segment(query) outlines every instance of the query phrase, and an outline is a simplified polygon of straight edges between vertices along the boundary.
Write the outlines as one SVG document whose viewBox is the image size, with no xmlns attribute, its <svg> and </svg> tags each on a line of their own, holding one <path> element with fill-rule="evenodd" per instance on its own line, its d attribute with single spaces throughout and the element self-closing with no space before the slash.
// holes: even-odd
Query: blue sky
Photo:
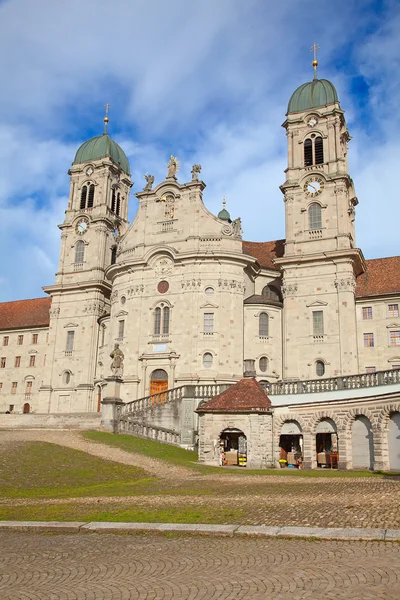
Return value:
<svg viewBox="0 0 400 600">
<path fill-rule="evenodd" d="M 62 0 L 11 0 L 0 2 L 0 70 L 2 75 L 0 146 L 0 301 L 41 296 L 41 286 L 52 284 L 58 266 L 60 233 L 56 225 L 63 221 L 69 187 L 68 169 L 81 142 L 101 133 L 105 102 L 110 102 L 110 134 L 122 145 L 130 160 L 134 185 L 130 206 L 130 220 L 134 217 L 137 202 L 133 194 L 143 188 L 145 172 L 154 173 L 157 183 L 164 178 L 170 153 L 180 157 L 179 181 L 189 181 L 192 163 L 202 163 L 202 178 L 207 185 L 203 199 L 211 212 L 218 213 L 224 194 L 232 217 L 242 217 L 245 239 L 259 241 L 281 238 L 285 236 L 283 203 L 279 185 L 283 183 L 286 160 L 286 135 L 282 127 L 289 98 L 296 87 L 312 78 L 310 45 L 319 42 L 319 77 L 330 79 L 336 86 L 352 138 L 349 151 L 350 170 L 359 200 L 356 218 L 357 244 L 368 258 L 399 254 L 398 229 L 398 188 L 400 116 L 400 5 L 399 1 L 339 0 L 332 2 L 301 0 L 203 0 L 197 3 L 186 0 Z"/>
</svg>

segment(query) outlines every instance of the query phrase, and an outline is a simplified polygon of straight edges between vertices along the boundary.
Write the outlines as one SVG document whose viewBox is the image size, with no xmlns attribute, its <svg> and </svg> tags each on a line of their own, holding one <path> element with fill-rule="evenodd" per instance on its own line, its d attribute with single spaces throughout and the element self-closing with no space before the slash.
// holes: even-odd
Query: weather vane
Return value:
<svg viewBox="0 0 400 600">
<path fill-rule="evenodd" d="M 107 128 L 109 120 L 108 115 L 110 104 L 108 103 L 106 103 L 105 108 L 104 126 L 104 133 L 107 133 Z"/>
<path fill-rule="evenodd" d="M 310 49 L 310 52 L 313 52 L 314 56 L 314 58 L 312 62 L 312 65 L 314 69 L 314 79 L 317 79 L 317 68 L 318 64 L 317 55 L 317 50 L 321 49 L 320 48 L 320 47 L 315 41 L 313 45 Z"/>
</svg>

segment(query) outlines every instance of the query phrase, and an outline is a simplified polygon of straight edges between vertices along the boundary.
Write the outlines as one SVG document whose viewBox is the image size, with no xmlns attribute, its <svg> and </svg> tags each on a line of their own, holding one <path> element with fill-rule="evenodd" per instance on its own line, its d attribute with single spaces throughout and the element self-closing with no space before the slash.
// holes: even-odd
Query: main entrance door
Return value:
<svg viewBox="0 0 400 600">
<path fill-rule="evenodd" d="M 152 372 L 150 382 L 150 395 L 157 394 L 162 392 L 168 390 L 168 376 L 166 372 L 162 369 L 157 369 Z"/>
</svg>

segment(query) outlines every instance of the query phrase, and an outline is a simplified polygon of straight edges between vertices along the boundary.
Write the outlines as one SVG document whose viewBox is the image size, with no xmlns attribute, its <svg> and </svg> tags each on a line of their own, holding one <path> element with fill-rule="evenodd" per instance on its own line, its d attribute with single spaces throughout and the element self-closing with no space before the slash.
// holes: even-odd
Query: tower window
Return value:
<svg viewBox="0 0 400 600">
<path fill-rule="evenodd" d="M 80 240 L 76 242 L 75 249 L 75 264 L 79 264 L 84 262 L 84 241 Z"/>
<path fill-rule="evenodd" d="M 120 193 L 117 194 L 116 203 L 116 211 L 115 211 L 117 216 L 121 215 L 120 214 L 121 204 L 121 200 Z"/>
<path fill-rule="evenodd" d="M 316 368 L 316 374 L 318 377 L 322 377 L 325 373 L 325 365 L 323 361 L 319 360 L 315 362 Z"/>
<path fill-rule="evenodd" d="M 267 313 L 263 312 L 259 314 L 259 336 L 262 337 L 268 337 L 269 333 L 269 318 Z"/>
<path fill-rule="evenodd" d="M 307 138 L 304 142 L 304 166 L 310 166 L 324 163 L 323 140 L 321 136 L 316 136 L 313 134 L 311 138 Z"/>
<path fill-rule="evenodd" d="M 88 200 L 87 206 L 88 208 L 92 208 L 94 203 L 94 196 L 95 188 L 94 184 L 89 185 Z"/>
<path fill-rule="evenodd" d="M 214 331 L 214 313 L 204 313 L 203 320 L 204 334 L 212 335 Z"/>
<path fill-rule="evenodd" d="M 111 200 L 111 210 L 114 214 L 116 210 L 116 194 L 115 189 L 112 189 Z"/>
<path fill-rule="evenodd" d="M 313 163 L 313 155 L 312 140 L 310 139 L 306 139 L 304 143 L 304 166 L 311 166 Z"/>
<path fill-rule="evenodd" d="M 74 347 L 74 342 L 75 332 L 73 331 L 67 331 L 66 350 L 66 352 L 70 353 L 73 351 Z"/>
<path fill-rule="evenodd" d="M 111 265 L 112 265 L 116 263 L 117 247 L 118 246 L 113 246 L 111 250 Z"/>
<path fill-rule="evenodd" d="M 261 357 L 259 361 L 259 370 L 262 372 L 266 372 L 268 369 L 268 358 L 266 357 Z"/>
<path fill-rule="evenodd" d="M 86 208 L 87 190 L 87 185 L 83 186 L 81 192 L 81 196 L 80 209 L 84 209 Z"/>
<path fill-rule="evenodd" d="M 322 219 L 321 208 L 320 204 L 316 203 L 312 203 L 309 207 L 308 212 L 309 230 L 322 230 Z"/>
<path fill-rule="evenodd" d="M 118 339 L 123 339 L 124 335 L 125 320 L 120 320 L 118 326 Z"/>
<path fill-rule="evenodd" d="M 273 286 L 268 284 L 262 289 L 262 293 L 261 295 L 265 298 L 274 300 L 278 301 L 282 301 L 282 298 L 280 293 L 278 289 Z"/>
</svg>

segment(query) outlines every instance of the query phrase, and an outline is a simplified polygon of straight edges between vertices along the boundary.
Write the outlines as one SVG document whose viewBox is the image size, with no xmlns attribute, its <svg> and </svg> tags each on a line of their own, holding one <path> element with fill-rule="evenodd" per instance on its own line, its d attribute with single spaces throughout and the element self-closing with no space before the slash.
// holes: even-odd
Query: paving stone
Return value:
<svg viewBox="0 0 400 600">
<path fill-rule="evenodd" d="M 398 600 L 400 585 L 400 543 L 369 541 L 336 541 L 237 536 L 187 536 L 145 535 L 120 535 L 104 531 L 100 533 L 56 533 L 50 536 L 40 532 L 20 532 L 3 531 L 0 537 L 0 599 L 8 600 L 130 600 L 274 600 Z"/>
</svg>

